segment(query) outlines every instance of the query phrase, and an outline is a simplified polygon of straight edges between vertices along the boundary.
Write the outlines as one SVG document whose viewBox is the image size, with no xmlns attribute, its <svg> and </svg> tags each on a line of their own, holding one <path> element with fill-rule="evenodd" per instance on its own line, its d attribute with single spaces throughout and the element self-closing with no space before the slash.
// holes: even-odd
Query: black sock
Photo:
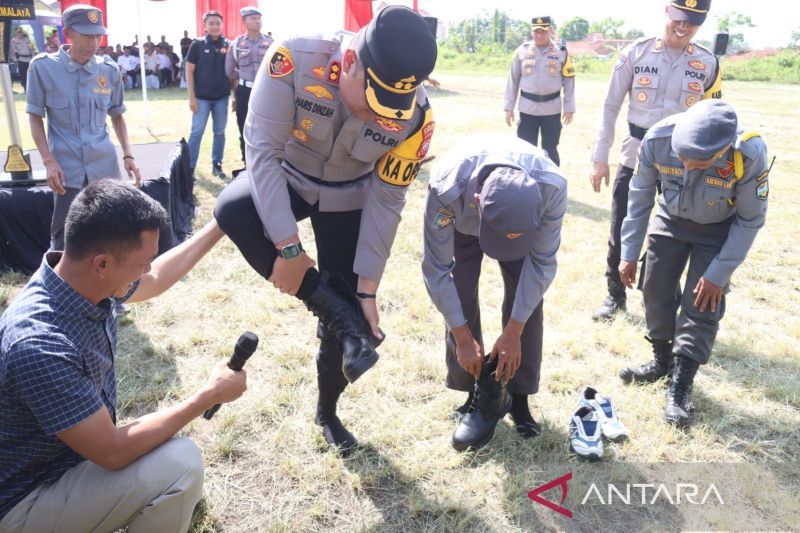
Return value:
<svg viewBox="0 0 800 533">
<path fill-rule="evenodd" d="M 319 272 L 314 268 L 309 268 L 306 272 L 296 295 L 297 298 L 304 301 L 316 288 L 319 282 L 320 276 Z"/>
<path fill-rule="evenodd" d="M 468 396 L 465 403 L 461 406 L 455 409 L 456 411 L 462 414 L 466 414 L 468 411 L 473 401 L 474 397 L 474 389 L 469 391 Z"/>
<path fill-rule="evenodd" d="M 522 394 L 512 394 L 512 404 L 510 413 L 515 423 L 519 425 L 525 422 L 533 421 L 533 418 L 530 412 L 528 404 L 528 395 Z"/>
</svg>

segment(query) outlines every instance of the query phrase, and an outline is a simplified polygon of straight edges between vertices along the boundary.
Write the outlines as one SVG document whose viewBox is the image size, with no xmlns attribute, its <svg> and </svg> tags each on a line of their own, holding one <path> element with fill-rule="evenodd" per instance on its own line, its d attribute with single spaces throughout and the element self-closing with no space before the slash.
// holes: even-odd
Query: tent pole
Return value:
<svg viewBox="0 0 800 533">
<path fill-rule="evenodd" d="M 138 44 L 140 55 L 140 77 L 142 92 L 145 127 L 148 132 L 153 137 L 157 139 L 157 136 L 150 130 L 149 112 L 148 105 L 146 72 L 144 56 L 145 54 L 144 46 L 141 42 L 141 37 L 143 35 L 143 30 L 141 12 L 141 2 L 144 0 L 136 0 L 137 6 L 137 24 L 139 33 Z"/>
</svg>

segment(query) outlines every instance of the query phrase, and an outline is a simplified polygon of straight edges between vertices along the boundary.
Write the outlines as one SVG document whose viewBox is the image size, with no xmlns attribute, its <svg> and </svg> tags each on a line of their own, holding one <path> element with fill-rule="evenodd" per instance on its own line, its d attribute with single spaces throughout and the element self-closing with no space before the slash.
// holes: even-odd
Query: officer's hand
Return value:
<svg viewBox="0 0 800 533">
<path fill-rule="evenodd" d="M 127 157 L 124 161 L 124 167 L 126 171 L 129 178 L 134 180 L 134 186 L 138 188 L 141 184 L 141 178 L 140 171 L 134 160 Z"/>
<path fill-rule="evenodd" d="M 514 112 L 512 111 L 507 111 L 505 117 L 506 122 L 509 127 L 513 126 L 514 120 Z"/>
<path fill-rule="evenodd" d="M 379 314 L 376 299 L 374 298 L 359 298 L 363 314 L 371 329 L 373 336 L 381 341 L 384 337 L 379 328 Z"/>
<path fill-rule="evenodd" d="M 197 113 L 199 110 L 199 104 L 197 99 L 195 96 L 194 98 L 190 97 L 189 101 L 189 105 L 190 109 L 193 113 Z"/>
<path fill-rule="evenodd" d="M 696 295 L 694 305 L 700 312 L 704 312 L 706 308 L 710 305 L 710 309 L 713 314 L 717 309 L 721 302 L 723 294 L 723 288 L 712 283 L 705 278 L 701 277 L 693 292 Z"/>
<path fill-rule="evenodd" d="M 618 268 L 621 282 L 628 288 L 633 288 L 633 284 L 636 282 L 636 278 L 638 265 L 636 261 L 631 261 L 621 260 Z"/>
<path fill-rule="evenodd" d="M 209 395 L 211 402 L 209 406 L 217 404 L 230 402 L 239 398 L 247 390 L 246 379 L 246 374 L 245 370 L 237 371 L 231 370 L 227 365 L 227 361 L 223 360 L 216 364 L 204 388 L 204 392 Z"/>
<path fill-rule="evenodd" d="M 475 340 L 466 324 L 452 329 L 456 345 L 456 355 L 457 361 L 462 368 L 476 379 L 480 377 L 481 370 L 483 365 L 483 353 L 482 348 L 479 343 Z"/>
<path fill-rule="evenodd" d="M 609 178 L 610 172 L 609 165 L 606 163 L 593 162 L 592 172 L 590 174 L 590 182 L 592 185 L 594 191 L 600 193 L 602 181 L 605 177 L 605 185 L 609 186 Z"/>
<path fill-rule="evenodd" d="M 314 267 L 316 263 L 304 251 L 299 256 L 293 259 L 288 260 L 278 256 L 273 265 L 272 274 L 268 280 L 284 294 L 295 295 L 299 289 L 306 271 L 310 268 Z"/>
<path fill-rule="evenodd" d="M 515 375 L 521 364 L 521 334 L 524 324 L 511 320 L 495 343 L 490 356 L 492 358 L 498 357 L 498 363 L 496 371 L 496 381 L 501 381 L 506 384 Z"/>
<path fill-rule="evenodd" d="M 562 120 L 563 124 L 567 125 L 571 123 L 574 115 L 574 112 L 564 112 Z"/>
<path fill-rule="evenodd" d="M 50 159 L 44 162 L 47 178 L 48 185 L 56 194 L 63 195 L 65 192 L 65 178 L 62 170 L 59 164 L 54 159 Z"/>
<path fill-rule="evenodd" d="M 236 100 L 235 98 L 231 98 L 231 111 L 234 113 L 236 113 L 236 109 L 237 105 Z"/>
</svg>

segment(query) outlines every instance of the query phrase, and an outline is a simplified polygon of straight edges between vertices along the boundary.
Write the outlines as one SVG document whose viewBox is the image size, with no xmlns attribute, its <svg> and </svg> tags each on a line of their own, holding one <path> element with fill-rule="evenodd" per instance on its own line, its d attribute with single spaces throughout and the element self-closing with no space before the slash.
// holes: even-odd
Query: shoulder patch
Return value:
<svg viewBox="0 0 800 533">
<path fill-rule="evenodd" d="M 291 52 L 288 48 L 281 46 L 274 53 L 269 64 L 269 72 L 270 76 L 276 78 L 285 76 L 291 73 L 295 69 Z"/>
<path fill-rule="evenodd" d="M 614 70 L 617 70 L 622 67 L 626 63 L 627 59 L 627 55 L 623 53 L 620 53 L 614 65 Z"/>
<path fill-rule="evenodd" d="M 454 217 L 455 213 L 451 210 L 441 207 L 437 209 L 437 214 L 436 214 L 432 223 L 432 227 L 437 230 L 441 230 L 448 226 L 454 221 Z"/>
<path fill-rule="evenodd" d="M 380 179 L 389 184 L 399 186 L 408 186 L 414 181 L 418 174 L 429 148 L 435 125 L 431 109 L 426 109 L 424 117 L 423 126 L 399 145 L 382 156 L 376 164 L 375 171 Z"/>
<path fill-rule="evenodd" d="M 759 200 L 766 201 L 768 197 L 769 193 L 769 185 L 767 180 L 761 182 L 758 186 L 756 190 L 756 195 Z"/>
</svg>

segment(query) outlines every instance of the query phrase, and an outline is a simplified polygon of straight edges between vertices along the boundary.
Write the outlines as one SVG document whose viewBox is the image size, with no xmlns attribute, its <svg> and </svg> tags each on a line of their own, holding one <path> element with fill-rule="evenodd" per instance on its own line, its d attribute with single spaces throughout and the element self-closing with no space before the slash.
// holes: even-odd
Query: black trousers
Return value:
<svg viewBox="0 0 800 533">
<path fill-rule="evenodd" d="M 545 150 L 551 159 L 555 164 L 560 166 L 560 158 L 557 149 L 560 139 L 562 127 L 560 114 L 541 116 L 536 116 L 523 113 L 520 113 L 520 119 L 517 130 L 518 137 L 534 145 L 539 146 L 539 133 L 541 130 L 541 148 Z"/>
<path fill-rule="evenodd" d="M 214 214 L 221 228 L 236 245 L 251 267 L 266 280 L 271 276 L 273 264 L 278 254 L 273 243 L 264 234 L 263 225 L 254 205 L 250 190 L 248 172 L 243 172 L 219 194 Z M 358 276 L 352 271 L 360 229 L 361 210 L 342 212 L 319 212 L 318 204 L 310 205 L 291 187 L 287 185 L 293 214 L 298 221 L 310 218 L 316 242 L 318 266 L 320 270 L 339 273 L 355 290 Z M 337 342 L 326 331 L 320 331 L 321 343 L 317 361 L 319 377 L 337 384 L 343 390 L 347 382 L 342 372 L 342 354 Z"/>
<path fill-rule="evenodd" d="M 244 86 L 240 83 L 235 90 L 236 108 L 236 113 L 237 123 L 240 135 L 239 138 L 242 160 L 246 165 L 245 154 L 245 148 L 243 136 L 243 130 L 249 106 L 249 101 L 252 89 Z"/>
<path fill-rule="evenodd" d="M 166 87 L 170 85 L 172 81 L 172 68 L 163 68 L 159 70 L 159 75 L 161 87 Z"/>
<path fill-rule="evenodd" d="M 29 65 L 29 61 L 21 61 L 21 60 L 17 62 L 18 68 L 18 73 L 20 80 L 22 86 L 25 91 L 27 90 L 27 74 Z"/>
<path fill-rule="evenodd" d="M 609 292 L 612 296 L 619 297 L 625 296 L 625 287 L 621 283 L 618 270 L 621 256 L 621 227 L 627 212 L 629 188 L 634 169 L 623 165 L 619 165 L 612 189 L 612 200 L 610 230 L 608 246 L 606 276 L 608 282 Z"/>
<path fill-rule="evenodd" d="M 477 237 L 455 232 L 454 254 L 455 264 L 452 272 L 458 295 L 469 328 L 476 341 L 487 351 L 491 351 L 492 345 L 485 347 L 482 336 L 478 288 L 483 254 Z M 534 394 L 538 392 L 542 353 L 543 319 L 543 300 L 535 309 L 523 328 L 521 340 L 521 365 L 508 385 L 509 392 L 516 394 Z M 473 388 L 474 378 L 459 365 L 456 354 L 455 340 L 449 327 L 446 332 L 446 361 L 448 370 L 446 386 L 454 390 L 469 391 Z M 513 262 L 499 262 L 504 284 L 504 297 L 502 307 L 502 327 L 506 325 L 510 319 L 524 258 Z"/>
</svg>

